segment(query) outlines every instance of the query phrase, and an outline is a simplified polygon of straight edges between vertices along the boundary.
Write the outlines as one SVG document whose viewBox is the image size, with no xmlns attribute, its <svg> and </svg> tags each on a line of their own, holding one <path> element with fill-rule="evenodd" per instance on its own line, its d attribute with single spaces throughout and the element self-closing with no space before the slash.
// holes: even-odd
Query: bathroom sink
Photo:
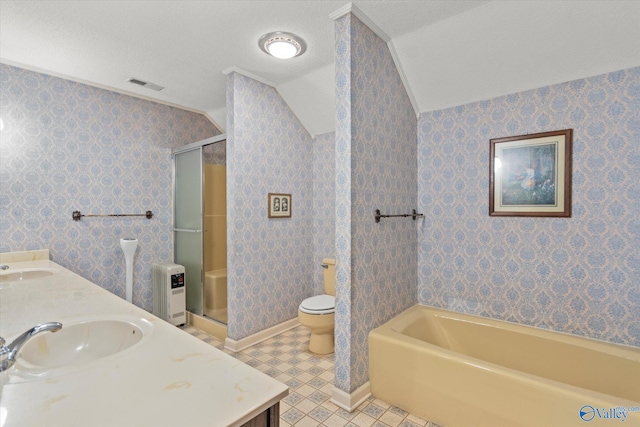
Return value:
<svg viewBox="0 0 640 427">
<path fill-rule="evenodd" d="M 115 355 L 133 347 L 141 342 L 152 330 L 152 324 L 142 318 L 134 321 L 106 319 L 107 320 L 94 320 L 71 324 L 63 324 L 62 329 L 54 333 L 42 333 L 29 340 L 20 351 L 14 367 L 22 373 L 40 373 L 54 369 L 66 367 L 77 367 Z"/>
<path fill-rule="evenodd" d="M 51 268 L 33 268 L 29 269 L 14 270 L 14 271 L 9 270 L 0 274 L 0 283 L 22 281 L 41 278 L 45 277 L 50 276 L 59 272 L 59 270 Z"/>
</svg>

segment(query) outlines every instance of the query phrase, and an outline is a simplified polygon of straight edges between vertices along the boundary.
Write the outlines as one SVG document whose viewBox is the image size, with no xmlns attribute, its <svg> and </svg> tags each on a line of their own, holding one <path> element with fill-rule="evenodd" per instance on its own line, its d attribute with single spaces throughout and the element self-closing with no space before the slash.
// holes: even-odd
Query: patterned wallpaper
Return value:
<svg viewBox="0 0 640 427">
<path fill-rule="evenodd" d="M 230 73 L 227 78 L 227 136 L 228 292 L 229 312 L 228 337 L 237 340 L 296 317 L 299 304 L 314 293 L 312 260 L 313 254 L 313 146 L 311 137 L 274 88 L 237 73 Z M 267 219 L 267 196 L 269 192 L 292 193 L 292 218 Z"/>
<path fill-rule="evenodd" d="M 147 310 L 152 309 L 151 263 L 171 261 L 173 257 L 172 220 L 172 181 L 171 148 L 220 134 L 213 125 L 202 115 L 50 76 L 0 64 L 0 112 L 4 125 L 0 137 L 0 252 L 49 248 L 52 260 L 123 298 L 125 293 L 125 262 L 119 243 L 120 237 L 135 237 L 140 241 L 135 256 L 133 303 Z M 154 218 L 85 218 L 77 222 L 70 217 L 75 209 L 85 214 L 138 213 L 153 210 Z"/>
<path fill-rule="evenodd" d="M 417 119 L 386 43 L 357 18 L 350 14 L 336 20 L 337 143 L 336 182 L 336 226 L 338 265 L 350 262 L 350 267 L 338 268 L 338 309 L 336 317 L 336 387 L 350 393 L 368 380 L 368 332 L 417 302 L 417 242 L 416 223 L 408 218 L 383 219 L 375 224 L 374 211 L 378 209 L 387 214 L 404 214 L 417 207 Z"/>
<path fill-rule="evenodd" d="M 226 142 L 225 140 L 212 144 L 207 145 L 203 147 L 203 161 L 208 164 L 219 165 L 226 165 Z"/>
<path fill-rule="evenodd" d="M 324 294 L 324 272 L 321 266 L 321 259 L 326 258 L 335 258 L 335 132 L 315 136 L 313 142 L 313 266 L 313 272 L 314 294 Z"/>
<path fill-rule="evenodd" d="M 352 276 L 352 238 L 351 234 L 352 198 L 352 173 L 351 169 L 352 149 L 352 74 L 352 39 L 352 15 L 348 14 L 335 20 L 336 121 L 335 188 L 336 195 L 335 206 L 336 287 L 335 328 L 335 372 L 334 386 L 347 392 L 358 387 L 352 387 L 352 333 L 351 329 L 352 313 L 351 298 Z"/>
<path fill-rule="evenodd" d="M 418 152 L 418 181 L 419 207 L 427 216 L 419 235 L 419 303 L 491 317 L 640 347 L 640 191 L 640 67 L 626 70 L 556 85 L 444 110 L 422 114 L 419 123 Z M 573 128 L 573 218 L 501 218 L 488 216 L 489 139 L 566 128 Z"/>
</svg>

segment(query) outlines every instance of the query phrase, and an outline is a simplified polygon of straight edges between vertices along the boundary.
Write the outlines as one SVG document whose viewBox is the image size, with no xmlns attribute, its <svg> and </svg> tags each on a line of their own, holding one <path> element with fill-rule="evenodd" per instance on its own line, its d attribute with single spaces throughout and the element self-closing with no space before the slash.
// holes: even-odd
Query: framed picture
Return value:
<svg viewBox="0 0 640 427">
<path fill-rule="evenodd" d="M 572 129 L 556 131 L 494 139 L 490 139 L 490 179 L 489 216 L 571 217 L 571 176 L 572 154 Z"/>
<path fill-rule="evenodd" d="M 268 218 L 290 218 L 292 206 L 291 205 L 291 194 L 272 193 L 268 193 Z"/>
</svg>

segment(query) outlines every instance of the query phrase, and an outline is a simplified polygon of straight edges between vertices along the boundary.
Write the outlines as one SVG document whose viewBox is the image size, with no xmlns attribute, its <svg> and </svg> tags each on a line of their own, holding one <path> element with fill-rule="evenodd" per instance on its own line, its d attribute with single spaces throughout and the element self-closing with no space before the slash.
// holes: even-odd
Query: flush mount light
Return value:
<svg viewBox="0 0 640 427">
<path fill-rule="evenodd" d="M 306 51 L 306 44 L 303 39 L 296 35 L 291 33 L 281 32 L 273 32 L 263 35 L 259 40 L 259 47 L 266 53 L 277 58 L 284 59 L 288 59 L 300 55 Z"/>
</svg>

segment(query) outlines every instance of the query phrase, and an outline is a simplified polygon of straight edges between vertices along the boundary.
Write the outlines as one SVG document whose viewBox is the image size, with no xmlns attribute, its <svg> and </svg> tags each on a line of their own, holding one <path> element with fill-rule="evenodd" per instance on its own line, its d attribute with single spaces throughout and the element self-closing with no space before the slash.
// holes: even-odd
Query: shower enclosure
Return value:
<svg viewBox="0 0 640 427">
<path fill-rule="evenodd" d="M 186 297 L 187 311 L 198 316 L 203 316 L 223 324 L 227 323 L 227 276 L 226 272 L 227 254 L 226 221 L 226 138 L 224 134 L 174 149 L 174 262 L 185 266 Z"/>
</svg>

